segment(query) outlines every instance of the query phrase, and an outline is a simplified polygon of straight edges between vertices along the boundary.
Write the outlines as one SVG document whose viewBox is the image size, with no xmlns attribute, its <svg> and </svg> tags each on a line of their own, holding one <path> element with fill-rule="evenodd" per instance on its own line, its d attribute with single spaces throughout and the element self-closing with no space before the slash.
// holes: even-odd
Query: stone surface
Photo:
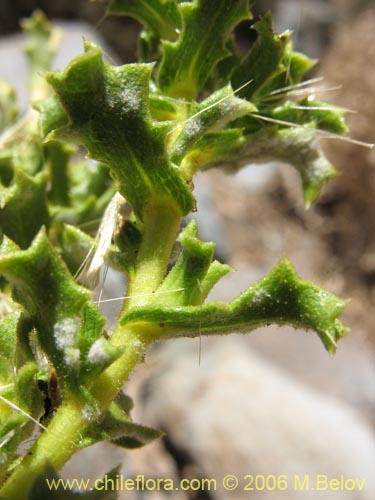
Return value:
<svg viewBox="0 0 375 500">
<path fill-rule="evenodd" d="M 317 498 L 316 491 L 294 491 L 293 479 L 296 474 L 302 477 L 308 473 L 312 487 L 317 475 L 322 474 L 332 478 L 340 477 L 365 479 L 366 487 L 363 491 L 321 491 L 318 497 L 332 500 L 372 500 L 375 494 L 375 481 L 372 473 L 375 459 L 375 443 L 372 430 L 359 414 L 337 400 L 312 389 L 273 366 L 251 351 L 241 337 L 230 337 L 207 341 L 203 339 L 199 365 L 199 342 L 190 340 L 182 340 L 155 350 L 147 359 L 146 371 L 152 376 L 144 386 L 144 395 L 137 407 L 146 421 L 163 429 L 172 443 L 177 463 L 180 457 L 189 457 L 189 469 L 179 471 L 184 476 L 217 479 L 218 485 L 226 474 L 235 474 L 243 485 L 246 474 L 279 475 L 286 474 L 290 488 L 285 492 L 257 491 L 255 497 L 260 500 L 272 498 L 303 499 Z M 245 494 L 241 488 L 230 494 L 219 487 L 211 498 L 220 499 L 243 499 Z"/>
</svg>

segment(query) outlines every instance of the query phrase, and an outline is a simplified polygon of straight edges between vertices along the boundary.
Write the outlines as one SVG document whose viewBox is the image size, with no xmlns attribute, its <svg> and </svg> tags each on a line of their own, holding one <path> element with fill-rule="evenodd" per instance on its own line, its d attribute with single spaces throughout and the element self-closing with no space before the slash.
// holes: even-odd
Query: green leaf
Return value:
<svg viewBox="0 0 375 500">
<path fill-rule="evenodd" d="M 92 379 L 93 375 L 98 375 L 123 354 L 124 350 L 124 346 L 114 346 L 106 338 L 102 336 L 103 329 L 105 325 L 105 319 L 93 303 L 88 302 L 84 308 L 81 328 L 77 336 L 77 345 L 81 354 L 82 364 L 82 376 L 81 383 L 85 382 L 89 383 Z"/>
<path fill-rule="evenodd" d="M 80 354 L 77 344 L 77 338 L 81 324 L 81 315 L 84 307 L 90 297 L 90 293 L 76 284 L 57 252 L 50 243 L 43 229 L 41 230 L 28 250 L 8 252 L 6 240 L 0 248 L 0 272 L 13 284 L 13 296 L 23 307 L 36 326 L 41 346 L 55 367 L 59 378 L 74 383 L 80 367 Z"/>
<path fill-rule="evenodd" d="M 324 183 L 338 174 L 335 169 L 328 161 L 321 150 L 318 142 L 317 133 L 312 123 L 311 126 L 302 126 L 279 128 L 275 126 L 265 126 L 256 133 L 245 135 L 228 135 L 228 147 L 227 151 L 215 142 L 219 143 L 220 135 L 204 138 L 186 158 L 186 165 L 182 163 L 182 168 L 205 169 L 226 164 L 230 172 L 250 163 L 264 163 L 270 161 L 280 161 L 295 167 L 301 176 L 305 203 L 307 208 L 316 200 Z"/>
<path fill-rule="evenodd" d="M 43 405 L 42 397 L 36 383 L 38 368 L 34 360 L 25 362 L 20 353 L 18 340 L 19 334 L 20 312 L 10 314 L 0 321 L 0 344 L 1 348 L 0 359 L 0 383 L 1 387 L 0 414 L 0 476 L 6 473 L 9 466 L 19 445 L 35 430 L 35 418 L 39 418 Z"/>
<path fill-rule="evenodd" d="M 155 299 L 158 304 L 179 306 L 182 305 L 193 305 L 202 304 L 211 289 L 221 277 L 231 271 L 231 268 L 216 261 L 212 263 L 215 244 L 211 243 L 203 242 L 198 239 L 198 228 L 196 223 L 193 219 L 184 229 L 180 234 L 177 239 L 181 244 L 183 248 L 176 263 L 156 292 Z M 173 290 L 180 290 L 174 293 Z M 163 292 L 159 296 L 158 292 Z"/>
<path fill-rule="evenodd" d="M 52 141 L 45 145 L 44 152 L 45 150 L 45 165 L 48 170 L 50 183 L 50 187 L 48 193 L 50 201 L 55 204 L 65 205 L 69 205 L 69 190 L 70 186 L 68 172 L 68 168 L 69 162 L 74 151 L 74 149 L 66 144 L 62 144 L 56 141 Z"/>
<path fill-rule="evenodd" d="M 19 115 L 19 111 L 16 102 L 16 97 L 14 89 L 7 81 L 0 80 L 0 131 L 1 131 L 13 124 L 17 119 Z"/>
<path fill-rule="evenodd" d="M 68 224 L 63 224 L 62 227 L 57 225 L 56 234 L 61 252 L 62 258 L 74 277 L 81 267 L 95 243 L 94 239 L 76 227 Z"/>
<path fill-rule="evenodd" d="M 160 121 L 168 121 L 178 120 L 182 121 L 186 118 L 188 111 L 188 106 L 186 102 L 181 100 L 176 99 L 166 96 L 155 94 L 150 94 L 150 108 L 152 116 L 155 120 Z"/>
<path fill-rule="evenodd" d="M 168 95 L 175 97 L 182 97 L 190 100 L 195 99 L 206 82 L 217 63 L 231 54 L 226 47 L 226 42 L 233 28 L 241 21 L 250 17 L 247 0 L 223 0 L 219 2 L 212 0 L 195 0 L 191 2 L 184 2 L 178 6 L 182 17 L 182 30 L 178 40 L 174 43 L 168 42 L 163 42 L 164 56 L 159 70 L 158 79 L 159 88 Z"/>
<path fill-rule="evenodd" d="M 108 259 L 113 266 L 126 273 L 128 276 L 134 273 L 135 269 L 136 260 L 139 250 L 142 238 L 142 233 L 138 225 L 132 221 L 128 220 L 123 224 L 121 225 L 115 235 L 114 239 L 119 251 L 115 252 L 109 252 Z"/>
<path fill-rule="evenodd" d="M 12 146 L 12 165 L 15 170 L 21 170 L 26 173 L 33 176 L 41 171 L 43 167 L 44 155 L 43 147 L 40 143 L 39 138 L 36 136 L 26 132 L 25 137 L 16 144 Z"/>
<path fill-rule="evenodd" d="M 114 195 L 116 191 L 115 187 L 109 175 L 109 170 L 106 165 L 88 160 L 71 161 L 66 165 L 64 165 L 64 157 L 57 152 L 56 158 L 47 156 L 47 160 L 53 160 L 53 164 L 47 163 L 47 167 L 55 169 L 55 187 L 60 201 L 66 201 L 67 204 L 62 205 L 58 204 L 54 205 L 50 204 L 51 215 L 55 221 L 82 226 L 91 233 L 97 228 L 105 210 Z M 64 184 L 58 182 L 61 175 L 66 182 L 66 190 L 64 190 Z M 48 144 L 57 144 L 55 140 Z M 49 196 L 52 198 L 52 188 Z M 63 143 L 62 146 L 67 147 Z"/>
<path fill-rule="evenodd" d="M 37 100 L 45 96 L 48 92 L 45 87 L 41 73 L 50 69 L 51 64 L 57 50 L 60 40 L 60 32 L 51 25 L 47 20 L 42 11 L 36 10 L 30 18 L 22 20 L 22 29 L 26 32 L 27 38 L 26 44 L 24 49 L 30 64 L 30 83 L 32 100 Z"/>
<path fill-rule="evenodd" d="M 106 14 L 125 15 L 135 18 L 150 30 L 156 34 L 161 38 L 174 41 L 178 35 L 178 30 L 181 25 L 181 17 L 175 0 L 139 0 L 135 2 L 132 0 L 111 0 L 107 8 Z"/>
<path fill-rule="evenodd" d="M 36 380 L 38 371 L 38 367 L 34 361 L 30 361 L 21 367 L 17 373 L 15 387 L 15 400 L 18 406 L 31 415 L 39 415 L 43 406 L 42 396 L 37 386 Z M 34 429 L 34 424 L 32 421 L 32 426 Z"/>
<path fill-rule="evenodd" d="M 153 62 L 157 61 L 161 59 L 162 50 L 160 37 L 152 31 L 147 30 L 143 30 L 140 34 L 138 40 L 138 56 L 139 62 Z"/>
<path fill-rule="evenodd" d="M 13 369 L 14 365 L 17 341 L 17 327 L 20 317 L 21 313 L 18 311 L 8 314 L 4 317 L 0 319 L 0 355 L 1 363 L 4 363 L 9 371 Z"/>
<path fill-rule="evenodd" d="M 33 322 L 38 333 L 38 339 L 43 350 L 55 367 L 59 380 L 68 384 L 73 391 L 78 389 L 78 379 L 81 386 L 80 391 L 84 390 L 83 385 L 92 379 L 93 374 L 99 374 L 123 353 L 123 348 L 113 346 L 103 335 L 105 320 L 95 305 L 89 301 L 91 294 L 81 286 L 77 285 L 56 250 L 49 241 L 42 229 L 28 250 L 20 251 L 11 250 L 11 253 L 4 243 L 0 252 L 0 274 L 5 275 L 13 285 L 13 296 L 23 307 Z"/>
<path fill-rule="evenodd" d="M 334 178 L 337 174 L 335 169 L 326 158 L 320 148 L 317 138 L 317 134 L 315 129 L 307 127 L 286 128 L 276 131 L 269 127 L 259 133 L 249 137 L 249 140 L 241 152 L 241 156 L 249 161 L 262 162 L 269 160 L 278 160 L 289 164 L 296 168 L 301 176 L 305 203 L 308 208 L 316 199 L 323 185 L 328 180 Z"/>
<path fill-rule="evenodd" d="M 232 164 L 240 155 L 241 148 L 246 144 L 247 140 L 240 128 L 233 128 L 214 133 L 205 134 L 201 139 L 197 141 L 181 162 L 181 170 L 186 177 L 192 177 L 197 170 L 203 170 L 210 167 L 225 164 Z"/>
<path fill-rule="evenodd" d="M 185 155 L 194 144 L 198 140 L 207 132 L 212 132 L 220 129 L 230 122 L 240 117 L 256 111 L 255 106 L 244 100 L 236 97 L 231 87 L 227 86 L 217 91 L 199 104 L 192 105 L 190 112 L 190 116 L 182 123 L 183 128 L 177 137 L 173 145 L 170 156 L 174 163 L 179 164 Z"/>
<path fill-rule="evenodd" d="M 257 22 L 252 26 L 257 32 L 258 36 L 256 41 L 248 54 L 234 72 L 231 81 L 233 88 L 235 89 L 239 88 L 248 82 L 250 83 L 239 92 L 239 96 L 245 98 L 250 99 L 257 104 L 259 97 L 262 93 L 262 87 L 272 78 L 283 71 L 283 67 L 282 62 L 285 49 L 289 40 L 290 35 L 289 31 L 280 35 L 274 32 L 272 15 L 268 12 Z"/>
<path fill-rule="evenodd" d="M 85 45 L 85 53 L 74 60 L 63 73 L 48 73 L 47 80 L 54 88 L 69 118 L 69 127 L 53 134 L 51 138 L 73 137 L 87 148 L 91 157 L 109 165 L 112 176 L 118 181 L 118 189 L 133 208 L 138 217 L 142 218 L 145 211 L 152 210 L 155 205 L 165 205 L 182 214 L 188 213 L 193 207 L 193 196 L 176 169 L 169 163 L 165 149 L 165 136 L 168 126 L 161 124 L 154 124 L 151 119 L 148 100 L 150 75 L 152 70 L 152 64 L 131 64 L 120 67 L 111 67 L 103 62 L 101 49 L 86 40 Z"/>
<path fill-rule="evenodd" d="M 122 447 L 132 449 L 141 447 L 161 437 L 163 433 L 155 429 L 133 423 L 124 408 L 129 408 L 129 399 L 121 394 L 116 401 L 111 403 L 101 420 L 93 425 L 82 442 L 83 447 L 92 445 L 97 442 L 110 440 L 115 444 Z"/>
<path fill-rule="evenodd" d="M 288 93 L 298 89 L 298 85 L 307 72 L 315 65 L 317 61 L 310 58 L 305 55 L 293 50 L 293 45 L 290 41 L 285 48 L 280 67 L 281 71 L 276 73 L 273 77 L 269 78 L 266 83 L 262 84 L 261 91 L 257 96 L 259 100 L 258 108 L 263 109 L 273 108 L 275 105 L 284 101 Z"/>
<path fill-rule="evenodd" d="M 287 260 L 282 260 L 269 274 L 235 299 L 230 304 L 215 302 L 198 306 L 173 307 L 161 306 L 146 306 L 133 309 L 123 316 L 122 323 L 141 326 L 153 325 L 154 335 L 159 339 L 183 336 L 192 337 L 211 334 L 246 333 L 256 328 L 274 323 L 281 325 L 285 324 L 298 328 L 311 329 L 317 332 L 328 352 L 332 355 L 336 349 L 337 341 L 347 333 L 348 329 L 336 318 L 345 308 L 345 302 L 334 295 L 309 282 L 300 279 L 291 265 Z"/>
<path fill-rule="evenodd" d="M 320 101 L 313 96 L 312 96 L 298 102 L 290 101 L 286 101 L 283 105 L 276 108 L 271 112 L 270 116 L 275 119 L 300 124 L 313 123 L 319 129 L 334 133 L 341 134 L 347 132 L 347 126 L 345 120 L 345 111 L 339 108 Z"/>
<path fill-rule="evenodd" d="M 55 129 L 66 126 L 68 122 L 68 118 L 60 102 L 57 97 L 53 95 L 41 100 L 34 105 L 35 109 L 39 112 L 39 126 L 42 136 L 46 136 Z"/>
<path fill-rule="evenodd" d="M 27 248 L 39 230 L 41 226 L 49 224 L 49 217 L 46 198 L 46 189 L 47 177 L 45 173 L 39 173 L 34 178 L 20 170 L 16 170 L 12 183 L 9 187 L 5 187 L 0 184 L 0 226 L 6 235 L 22 248 Z"/>
</svg>

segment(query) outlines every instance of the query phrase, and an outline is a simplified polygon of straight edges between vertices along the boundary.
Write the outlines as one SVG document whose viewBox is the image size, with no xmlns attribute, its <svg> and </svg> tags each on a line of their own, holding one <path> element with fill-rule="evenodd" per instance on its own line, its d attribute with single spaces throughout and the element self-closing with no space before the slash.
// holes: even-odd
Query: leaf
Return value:
<svg viewBox="0 0 375 500">
<path fill-rule="evenodd" d="M 62 258 L 73 276 L 78 272 L 92 248 L 95 242 L 94 239 L 76 227 L 68 224 L 64 224 L 61 226 L 57 226 L 56 234 L 61 252 Z"/>
<path fill-rule="evenodd" d="M 172 97 L 181 97 L 191 100 L 196 98 L 209 77 L 211 72 L 218 62 L 231 54 L 226 48 L 226 42 L 233 28 L 241 21 L 250 17 L 247 0 L 223 0 L 219 2 L 212 0 L 195 0 L 191 2 L 184 2 L 178 6 L 182 17 L 182 30 L 178 40 L 174 44 L 167 41 L 163 42 L 164 54 L 158 75 L 158 85 L 162 92 Z"/>
<path fill-rule="evenodd" d="M 0 80 L 0 131 L 1 131 L 13 124 L 17 119 L 19 115 L 19 111 L 16 102 L 16 97 L 14 88 L 7 82 L 3 80 Z"/>
<path fill-rule="evenodd" d="M 39 341 L 43 350 L 56 369 L 59 380 L 68 384 L 71 389 L 76 391 L 79 387 L 78 380 L 82 386 L 95 374 L 99 374 L 123 353 L 123 347 L 113 347 L 103 335 L 105 320 L 95 305 L 89 301 L 91 293 L 82 287 L 77 285 L 56 250 L 49 241 L 44 230 L 41 230 L 28 250 L 21 251 L 9 250 L 5 242 L 0 249 L 0 272 L 12 283 L 14 298 L 22 305 L 37 329 Z"/>
<path fill-rule="evenodd" d="M 34 104 L 34 108 L 39 112 L 39 125 L 42 136 L 46 136 L 55 129 L 66 126 L 68 122 L 68 117 L 63 108 L 60 102 L 55 95 L 49 96 Z"/>
<path fill-rule="evenodd" d="M 20 349 L 22 325 L 21 313 L 17 311 L 6 316 L 0 320 L 0 381 L 1 389 L 0 412 L 0 476 L 6 473 L 9 466 L 19 445 L 35 430 L 35 424 L 31 417 L 38 418 L 42 409 L 42 399 L 36 383 L 36 376 L 38 368 L 34 360 L 30 361 L 31 357 L 25 357 Z"/>
<path fill-rule="evenodd" d="M 69 381 L 76 380 L 76 376 L 79 371 L 80 359 L 80 354 L 76 344 L 76 340 L 80 327 L 82 310 L 90 297 L 90 293 L 76 284 L 56 251 L 49 242 L 44 230 L 41 230 L 30 247 L 26 250 L 13 251 L 9 253 L 4 242 L 0 249 L 0 272 L 12 283 L 14 297 L 23 307 L 36 326 L 41 346 L 56 368 L 59 378 Z"/>
<path fill-rule="evenodd" d="M 49 217 L 46 199 L 46 189 L 47 177 L 45 173 L 39 173 L 34 178 L 20 170 L 16 170 L 13 180 L 9 187 L 5 187 L 0 184 L 0 226 L 6 235 L 22 248 L 28 247 L 42 225 L 49 225 Z"/>
<path fill-rule="evenodd" d="M 20 311 L 16 311 L 8 314 L 4 317 L 0 319 L 0 358 L 2 363 L 4 363 L 9 371 L 14 368 L 14 363 L 16 350 L 17 336 L 17 326 L 21 315 Z"/>
<path fill-rule="evenodd" d="M 85 53 L 74 60 L 63 73 L 48 73 L 47 80 L 54 88 L 69 118 L 69 126 L 51 134 L 51 138 L 73 137 L 87 148 L 91 157 L 108 165 L 112 176 L 118 181 L 118 189 L 133 208 L 138 217 L 142 219 L 144 213 L 156 205 L 165 204 L 181 214 L 187 214 L 193 207 L 193 196 L 176 169 L 169 163 L 165 149 L 165 136 L 168 126 L 161 124 L 153 124 L 149 110 L 149 81 L 152 68 L 151 64 L 130 64 L 119 67 L 111 67 L 103 62 L 101 50 L 91 42 L 85 41 Z"/>
<path fill-rule="evenodd" d="M 347 132 L 347 126 L 345 120 L 345 111 L 339 108 L 320 101 L 312 95 L 307 98 L 298 102 L 290 101 L 286 101 L 283 105 L 276 108 L 271 112 L 270 116 L 276 119 L 298 124 L 313 123 L 319 129 L 334 133 L 341 134 Z"/>
<path fill-rule="evenodd" d="M 77 336 L 77 345 L 81 354 L 82 364 L 82 372 L 81 383 L 85 382 L 90 383 L 94 375 L 98 375 L 123 354 L 125 348 L 122 346 L 114 346 L 101 334 L 105 325 L 105 319 L 93 303 L 88 302 L 84 308 L 81 328 Z"/>
<path fill-rule="evenodd" d="M 236 171 L 244 165 L 251 163 L 264 163 L 270 161 L 279 161 L 284 162 L 296 168 L 301 177 L 305 203 L 307 208 L 316 200 L 323 185 L 328 180 L 334 178 L 337 174 L 335 169 L 326 158 L 320 148 L 315 128 L 312 123 L 311 126 L 302 126 L 279 128 L 275 126 L 265 126 L 259 132 L 235 137 L 229 144 L 227 152 L 216 145 L 215 136 L 209 137 L 196 145 L 196 149 L 185 159 L 193 165 L 186 167 L 183 163 L 182 168 L 196 168 L 205 169 L 226 164 L 229 171 Z"/>
<path fill-rule="evenodd" d="M 48 170 L 50 183 L 50 187 L 48 193 L 49 199 L 52 203 L 62 205 L 69 205 L 69 193 L 70 187 L 68 171 L 69 162 L 74 151 L 74 149 L 66 144 L 62 144 L 56 141 L 52 141 L 45 145 L 45 166 Z"/>
<path fill-rule="evenodd" d="M 51 64 L 57 50 L 60 40 L 60 33 L 58 29 L 53 28 L 46 18 L 42 11 L 36 10 L 30 18 L 23 20 L 22 27 L 27 36 L 26 44 L 24 49 L 30 64 L 30 83 L 32 100 L 37 100 L 40 98 L 45 97 L 46 93 L 45 85 L 41 73 L 50 69 Z"/>
<path fill-rule="evenodd" d="M 317 61 L 312 59 L 301 53 L 294 51 L 292 41 L 286 44 L 279 70 L 274 76 L 270 78 L 262 85 L 261 90 L 257 96 L 259 102 L 258 107 L 261 109 L 272 109 L 275 105 L 284 101 L 289 91 L 297 90 L 296 85 L 300 83 L 307 72 L 315 65 Z"/>
<path fill-rule="evenodd" d="M 179 306 L 182 305 L 195 305 L 203 303 L 207 295 L 216 282 L 224 275 L 232 270 L 229 266 L 212 261 L 215 246 L 214 243 L 201 242 L 198 238 L 198 230 L 196 222 L 193 219 L 184 229 L 176 239 L 181 243 L 183 248 L 176 263 L 160 286 L 155 294 L 155 298 L 158 304 Z M 180 290 L 174 294 L 173 290 Z M 159 296 L 158 292 L 163 292 Z"/>
<path fill-rule="evenodd" d="M 316 199 L 323 185 L 328 180 L 334 178 L 337 174 L 335 168 L 331 165 L 322 152 L 320 148 L 315 129 L 307 127 L 286 128 L 280 130 L 276 133 L 268 130 L 252 136 L 242 151 L 243 157 L 249 160 L 259 161 L 263 162 L 267 160 L 278 160 L 289 164 L 296 168 L 301 176 L 305 203 L 308 208 Z"/>
<path fill-rule="evenodd" d="M 178 34 L 178 29 L 181 25 L 181 20 L 179 11 L 175 0 L 139 0 L 135 2 L 132 0 L 111 0 L 106 10 L 106 14 L 125 15 L 135 18 L 150 30 L 161 38 L 174 41 Z"/>
<path fill-rule="evenodd" d="M 44 156 L 43 148 L 37 137 L 32 135 L 31 133 L 25 132 L 24 137 L 16 144 L 11 147 L 11 160 L 14 171 L 20 170 L 32 176 L 42 171 L 43 166 Z"/>
<path fill-rule="evenodd" d="M 331 354 L 335 353 L 337 341 L 347 333 L 348 329 L 336 318 L 345 308 L 345 302 L 334 295 L 309 282 L 300 279 L 291 265 L 287 260 L 282 260 L 268 275 L 244 292 L 230 303 L 215 302 L 198 306 L 173 307 L 161 306 L 148 306 L 136 308 L 127 312 L 122 319 L 122 324 L 142 326 L 152 325 L 155 337 L 159 339 L 182 336 L 192 337 L 211 334 L 246 333 L 256 328 L 274 323 L 281 325 L 285 324 L 298 328 L 311 329 L 317 332 L 327 350 Z"/>
<path fill-rule="evenodd" d="M 203 170 L 210 167 L 228 163 L 232 164 L 236 159 L 240 159 L 240 152 L 242 147 L 246 144 L 247 140 L 242 130 L 238 128 L 232 128 L 218 132 L 205 134 L 201 139 L 196 142 L 181 162 L 181 170 L 187 176 L 192 177 L 197 170 Z"/>
<path fill-rule="evenodd" d="M 120 394 L 116 400 L 110 404 L 108 409 L 99 422 L 95 422 L 86 435 L 85 439 L 82 442 L 82 447 L 90 446 L 97 442 L 111 440 L 113 444 L 129 449 L 133 449 L 141 447 L 161 437 L 163 433 L 155 429 L 133 423 L 128 414 L 131 408 L 132 402 L 127 396 Z"/>
<path fill-rule="evenodd" d="M 138 40 L 138 56 L 139 62 L 152 62 L 159 61 L 161 58 L 162 50 L 160 37 L 152 31 L 147 30 L 143 30 L 140 34 Z"/>
<path fill-rule="evenodd" d="M 283 72 L 282 59 L 290 36 L 289 32 L 279 35 L 274 32 L 272 15 L 268 12 L 257 22 L 252 26 L 257 32 L 258 36 L 256 41 L 248 54 L 234 72 L 231 81 L 233 88 L 235 89 L 239 88 L 249 81 L 250 83 L 239 92 L 239 97 L 251 99 L 256 105 L 258 101 L 257 97 L 262 94 L 262 86 L 277 74 Z"/>
<path fill-rule="evenodd" d="M 170 156 L 174 163 L 179 164 L 185 155 L 194 144 L 198 140 L 207 132 L 218 130 L 222 128 L 228 123 L 240 117 L 256 111 L 255 106 L 244 100 L 236 97 L 231 87 L 227 86 L 217 91 L 199 104 L 192 105 L 190 112 L 190 116 L 182 123 L 183 128 L 177 137 L 173 145 Z"/>
</svg>

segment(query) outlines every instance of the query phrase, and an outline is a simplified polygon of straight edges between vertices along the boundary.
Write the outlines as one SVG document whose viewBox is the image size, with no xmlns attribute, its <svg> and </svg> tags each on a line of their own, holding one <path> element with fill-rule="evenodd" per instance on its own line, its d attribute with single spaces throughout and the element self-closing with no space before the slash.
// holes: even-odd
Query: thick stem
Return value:
<svg viewBox="0 0 375 500">
<path fill-rule="evenodd" d="M 88 427 L 93 424 L 82 411 L 82 402 L 71 394 L 57 411 L 50 424 L 47 431 L 42 434 L 20 464 L 6 482 L 0 492 L 0 497 L 9 500 L 21 500 L 27 497 L 30 488 L 37 477 L 42 474 L 47 463 L 58 471 L 78 449 Z M 136 270 L 133 281 L 129 285 L 130 295 L 142 295 L 126 301 L 124 305 L 127 308 L 145 304 L 153 298 L 152 293 L 164 277 L 171 251 L 180 222 L 180 216 L 169 207 L 155 207 L 144 216 L 144 234 L 136 264 Z M 92 384 L 90 390 L 101 412 L 105 410 L 123 386 L 132 371 L 142 360 L 145 351 L 154 338 L 145 330 L 138 330 L 118 325 L 112 337 L 112 342 L 116 345 L 125 345 L 125 351 L 121 358 L 108 367 Z"/>
<path fill-rule="evenodd" d="M 142 242 L 139 253 L 137 257 L 135 273 L 135 279 L 129 283 L 128 292 L 128 296 L 135 297 L 124 302 L 124 310 L 150 302 L 150 297 L 159 285 L 164 277 L 170 257 L 172 249 L 180 223 L 181 217 L 174 209 L 172 205 L 162 206 L 152 206 L 152 204 L 144 214 L 144 232 L 142 238 Z"/>
</svg>

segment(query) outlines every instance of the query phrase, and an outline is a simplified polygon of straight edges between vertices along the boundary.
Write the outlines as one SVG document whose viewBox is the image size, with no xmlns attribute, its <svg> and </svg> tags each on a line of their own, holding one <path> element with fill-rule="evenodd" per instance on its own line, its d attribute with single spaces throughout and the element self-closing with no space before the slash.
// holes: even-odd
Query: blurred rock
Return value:
<svg viewBox="0 0 375 500">
<path fill-rule="evenodd" d="M 327 220 L 329 227 L 325 237 L 331 249 L 340 259 L 342 267 L 342 274 L 346 277 L 348 290 L 352 289 L 354 281 L 358 282 L 372 290 L 375 282 L 375 150 L 349 143 L 338 141 L 324 141 L 324 147 L 330 159 L 337 167 L 341 174 L 329 184 L 318 204 L 318 210 Z M 339 26 L 336 30 L 333 41 L 319 66 L 319 74 L 323 76 L 328 87 L 340 85 L 340 89 L 335 92 L 322 96 L 338 105 L 354 111 L 348 114 L 349 136 L 354 139 L 373 144 L 375 140 L 375 65 L 375 6 L 373 2 L 370 7 L 361 13 L 352 21 Z"/>
<path fill-rule="evenodd" d="M 375 479 L 372 472 L 375 459 L 375 442 L 371 429 L 359 415 L 340 402 L 306 387 L 252 353 L 238 337 L 215 340 L 203 340 L 200 365 L 198 341 L 182 340 L 156 350 L 148 357 L 146 370 L 150 377 L 144 387 L 142 402 L 137 405 L 146 421 L 164 430 L 168 437 L 167 446 L 180 466 L 180 477 L 211 478 L 217 479 L 218 491 L 209 493 L 212 499 L 241 499 L 245 497 L 242 487 L 232 493 L 223 490 L 219 485 L 226 474 L 236 474 L 243 486 L 246 474 L 287 475 L 289 490 L 276 492 L 257 491 L 254 498 L 260 500 L 274 498 L 286 499 L 317 498 L 316 491 L 294 491 L 293 480 L 296 474 L 303 478 L 307 473 L 313 483 L 317 474 L 324 474 L 331 478 L 341 477 L 365 479 L 366 486 L 363 491 L 320 491 L 318 497 L 333 500 L 373 500 L 375 493 Z"/>
</svg>

